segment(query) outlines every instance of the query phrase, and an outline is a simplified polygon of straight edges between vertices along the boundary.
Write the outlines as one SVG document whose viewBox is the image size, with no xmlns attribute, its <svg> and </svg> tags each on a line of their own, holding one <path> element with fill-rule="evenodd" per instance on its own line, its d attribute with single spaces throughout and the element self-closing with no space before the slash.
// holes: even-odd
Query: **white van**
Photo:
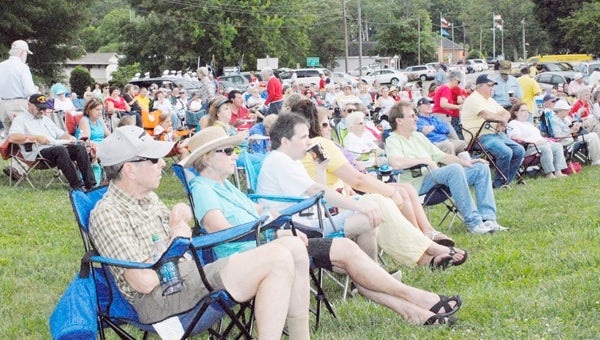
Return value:
<svg viewBox="0 0 600 340">
<path fill-rule="evenodd" d="M 323 74 L 325 75 L 331 72 L 324 68 L 304 68 L 302 69 L 297 69 L 283 72 L 279 75 L 283 83 L 291 84 L 292 72 L 295 72 L 297 77 L 296 81 L 301 85 L 308 85 L 312 84 L 319 85 L 320 79 L 320 75 Z"/>
</svg>

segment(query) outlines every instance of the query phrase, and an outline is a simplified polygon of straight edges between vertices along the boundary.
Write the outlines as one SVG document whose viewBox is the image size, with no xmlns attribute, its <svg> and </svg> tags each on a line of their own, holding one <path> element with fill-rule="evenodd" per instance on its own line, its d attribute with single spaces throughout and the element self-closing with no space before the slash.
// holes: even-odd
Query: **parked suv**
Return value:
<svg viewBox="0 0 600 340">
<path fill-rule="evenodd" d="M 170 84 L 171 88 L 174 86 L 184 86 L 187 94 L 190 98 L 196 94 L 202 86 L 200 82 L 196 80 L 189 80 L 180 78 L 172 77 L 158 77 L 154 78 L 140 78 L 129 81 L 129 83 L 142 87 L 150 88 L 151 84 L 155 84 L 161 87 L 165 84 Z"/>
<path fill-rule="evenodd" d="M 419 79 L 423 81 L 430 80 L 434 79 L 435 75 L 435 69 L 427 65 L 418 65 L 412 66 L 407 67 L 404 71 L 407 76 L 409 81 L 415 80 Z"/>
<path fill-rule="evenodd" d="M 579 72 L 584 74 L 584 76 L 589 76 L 593 72 L 595 68 L 600 68 L 600 60 L 594 60 L 592 61 L 582 62 L 578 64 L 574 67 L 574 71 Z"/>
</svg>

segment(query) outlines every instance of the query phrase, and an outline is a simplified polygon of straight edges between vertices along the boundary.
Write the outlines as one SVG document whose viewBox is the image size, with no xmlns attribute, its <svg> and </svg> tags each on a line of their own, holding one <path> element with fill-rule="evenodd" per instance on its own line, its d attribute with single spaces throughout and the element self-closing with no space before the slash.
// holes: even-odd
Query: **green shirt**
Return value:
<svg viewBox="0 0 600 340">
<path fill-rule="evenodd" d="M 443 152 L 428 140 L 426 136 L 416 131 L 413 131 L 408 139 L 395 132 L 390 133 L 390 135 L 386 140 L 386 153 L 389 158 L 393 157 L 410 158 L 428 158 L 437 163 L 444 157 L 445 153 Z M 405 171 L 399 175 L 399 181 L 409 183 L 419 192 L 425 173 L 421 172 L 421 176 L 413 177 L 413 172 L 409 171 Z"/>
</svg>

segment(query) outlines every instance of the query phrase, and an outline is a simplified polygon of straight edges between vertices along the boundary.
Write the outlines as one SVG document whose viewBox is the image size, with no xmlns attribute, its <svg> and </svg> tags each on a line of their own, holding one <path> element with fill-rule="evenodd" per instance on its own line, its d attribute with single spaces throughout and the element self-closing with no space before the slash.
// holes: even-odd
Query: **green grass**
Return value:
<svg viewBox="0 0 600 340">
<path fill-rule="evenodd" d="M 425 268 L 403 268 L 405 283 L 442 294 L 460 294 L 465 302 L 454 327 L 423 328 L 409 325 L 398 315 L 361 297 L 341 301 L 341 289 L 328 284 L 327 289 L 338 315 L 336 320 L 325 312 L 320 329 L 311 335 L 317 339 L 599 339 L 600 305 L 599 283 L 600 275 L 600 187 L 600 167 L 587 167 L 581 173 L 562 180 L 528 179 L 526 186 L 514 186 L 512 190 L 496 191 L 499 223 L 511 227 L 511 231 L 493 235 L 470 235 L 459 221 L 449 232 L 445 226 L 440 229 L 455 238 L 459 247 L 469 250 L 469 260 L 463 266 L 451 268 L 444 272 L 432 272 Z M 77 272 L 83 249 L 65 188 L 58 183 L 45 190 L 34 190 L 24 185 L 19 188 L 9 188 L 7 176 L 0 176 L 0 339 L 31 338 L 49 339 L 48 319 L 61 294 Z M 164 176 L 158 192 L 167 205 L 186 200 L 181 186 L 174 176 Z M 388 260 L 388 270 L 396 266 Z"/>
</svg>

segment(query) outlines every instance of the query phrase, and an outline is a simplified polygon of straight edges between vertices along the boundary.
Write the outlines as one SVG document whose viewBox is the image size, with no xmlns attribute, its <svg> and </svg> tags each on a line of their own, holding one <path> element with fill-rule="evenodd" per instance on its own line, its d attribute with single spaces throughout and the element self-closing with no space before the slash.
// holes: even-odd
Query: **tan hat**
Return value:
<svg viewBox="0 0 600 340">
<path fill-rule="evenodd" d="M 500 74 L 510 74 L 512 65 L 510 61 L 504 60 L 500 62 L 499 68 Z"/>
<path fill-rule="evenodd" d="M 195 160 L 196 160 L 203 155 L 211 151 L 217 150 L 222 148 L 236 146 L 240 144 L 244 141 L 244 135 L 229 136 L 223 128 L 218 126 L 213 126 L 203 129 L 190 138 L 188 138 L 185 142 L 191 152 L 189 156 L 179 162 L 182 167 L 191 167 Z"/>
<path fill-rule="evenodd" d="M 27 42 L 26 42 L 23 40 L 17 40 L 13 42 L 11 46 L 11 50 L 24 50 L 28 52 L 28 54 L 33 54 L 29 49 Z"/>
<path fill-rule="evenodd" d="M 153 158 L 161 158 L 168 154 L 174 146 L 174 142 L 158 141 L 151 136 L 143 129 L 139 127 L 130 125 L 120 127 L 114 130 L 113 133 L 106 138 L 98 145 L 97 152 L 97 156 L 103 166 L 109 166 L 118 164 L 138 157 Z"/>
</svg>

